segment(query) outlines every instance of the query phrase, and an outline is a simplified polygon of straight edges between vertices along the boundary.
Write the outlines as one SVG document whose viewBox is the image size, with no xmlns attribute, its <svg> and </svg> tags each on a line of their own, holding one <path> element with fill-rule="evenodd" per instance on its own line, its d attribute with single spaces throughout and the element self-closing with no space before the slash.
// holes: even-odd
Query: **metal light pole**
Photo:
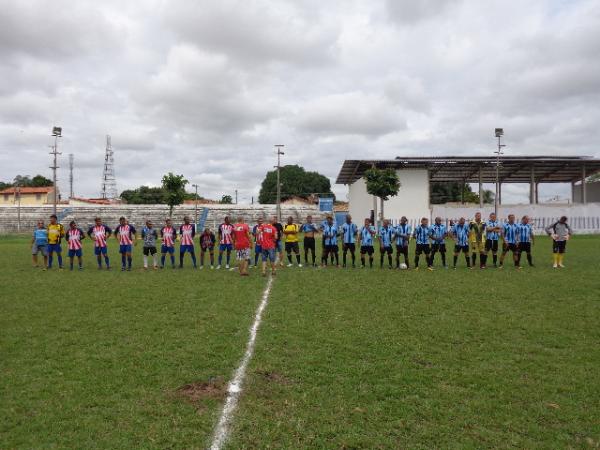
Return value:
<svg viewBox="0 0 600 450">
<path fill-rule="evenodd" d="M 502 149 L 505 145 L 501 143 L 501 139 L 504 133 L 502 128 L 495 128 L 495 136 L 498 140 L 498 149 L 494 152 L 496 155 L 496 180 L 494 210 L 496 216 L 498 215 L 499 205 L 500 185 L 499 176 L 500 156 L 503 154 Z"/>
<path fill-rule="evenodd" d="M 195 189 L 195 218 L 194 223 L 196 227 L 198 223 L 198 185 L 196 184 L 192 184 L 192 188 L 193 186 Z"/>
<path fill-rule="evenodd" d="M 52 134 L 55 138 L 54 146 L 50 146 L 53 150 L 49 153 L 53 156 L 53 165 L 49 167 L 53 170 L 53 187 L 54 191 L 53 196 L 53 214 L 56 215 L 57 213 L 57 203 L 58 199 L 57 184 L 57 176 L 56 172 L 58 167 L 57 164 L 57 156 L 61 154 L 57 150 L 58 138 L 62 136 L 62 128 L 54 126 L 52 132 Z"/>
<path fill-rule="evenodd" d="M 21 215 L 20 213 L 21 199 L 20 184 L 17 183 L 16 189 L 17 201 L 17 232 L 20 233 L 21 231 Z"/>
<path fill-rule="evenodd" d="M 284 152 L 282 150 L 284 146 L 283 144 L 277 144 L 275 146 L 277 153 L 277 164 L 276 169 L 277 167 L 277 203 L 276 210 L 277 218 L 278 222 L 281 222 L 281 193 L 280 172 L 280 168 L 281 166 L 280 161 L 281 155 L 284 155 Z"/>
</svg>

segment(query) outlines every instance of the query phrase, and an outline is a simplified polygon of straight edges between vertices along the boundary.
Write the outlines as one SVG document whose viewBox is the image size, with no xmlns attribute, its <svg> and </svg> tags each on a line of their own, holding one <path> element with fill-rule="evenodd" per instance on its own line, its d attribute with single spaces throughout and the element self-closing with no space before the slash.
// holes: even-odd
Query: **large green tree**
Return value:
<svg viewBox="0 0 600 450">
<path fill-rule="evenodd" d="M 232 196 L 230 195 L 224 194 L 226 195 L 223 195 L 219 203 L 224 204 L 232 204 L 233 202 Z"/>
<path fill-rule="evenodd" d="M 333 196 L 330 180 L 327 177 L 316 172 L 308 172 L 303 167 L 296 165 L 287 165 L 280 168 L 281 196 L 282 200 L 296 196 L 304 198 L 308 198 L 311 194 L 318 194 L 321 196 Z M 277 191 L 277 175 L 276 170 L 268 172 L 262 182 L 258 200 L 262 204 L 269 204 L 276 203 Z"/>
<path fill-rule="evenodd" d="M 169 215 L 171 218 L 174 207 L 183 203 L 186 196 L 185 187 L 188 182 L 183 175 L 176 175 L 170 172 L 162 177 L 162 187 L 165 192 L 165 201 L 169 207 Z"/>
<path fill-rule="evenodd" d="M 391 197 L 397 195 L 400 187 L 401 186 L 397 171 L 392 168 L 382 169 L 372 168 L 365 171 L 363 177 L 365 181 L 367 192 L 371 195 L 377 196 L 380 200 L 381 217 L 385 219 L 384 212 L 384 201 L 387 201 Z"/>
<path fill-rule="evenodd" d="M 132 190 L 126 190 L 121 193 L 120 197 L 129 204 L 164 204 L 166 195 L 164 189 L 161 187 L 155 187 L 141 186 Z"/>
<path fill-rule="evenodd" d="M 13 183 L 8 186 L 33 187 L 48 187 L 53 185 L 53 181 L 39 174 L 32 178 L 28 175 L 18 175 L 14 177 Z"/>
</svg>

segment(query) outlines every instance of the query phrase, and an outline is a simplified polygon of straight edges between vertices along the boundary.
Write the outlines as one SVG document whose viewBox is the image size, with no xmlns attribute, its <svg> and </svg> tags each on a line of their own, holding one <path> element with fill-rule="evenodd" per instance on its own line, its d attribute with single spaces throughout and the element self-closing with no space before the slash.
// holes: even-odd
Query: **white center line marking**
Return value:
<svg viewBox="0 0 600 450">
<path fill-rule="evenodd" d="M 213 450 L 220 450 L 223 446 L 227 439 L 232 419 L 238 402 L 242 387 L 246 374 L 247 367 L 252 357 L 254 350 L 257 332 L 261 322 L 263 312 L 267 305 L 273 280 L 273 276 L 269 276 L 267 284 L 263 293 L 261 302 L 256 311 L 253 325 L 250 329 L 250 336 L 247 344 L 245 353 L 240 364 L 236 370 L 233 378 L 228 385 L 228 394 L 218 423 L 215 429 L 210 449 Z"/>
</svg>

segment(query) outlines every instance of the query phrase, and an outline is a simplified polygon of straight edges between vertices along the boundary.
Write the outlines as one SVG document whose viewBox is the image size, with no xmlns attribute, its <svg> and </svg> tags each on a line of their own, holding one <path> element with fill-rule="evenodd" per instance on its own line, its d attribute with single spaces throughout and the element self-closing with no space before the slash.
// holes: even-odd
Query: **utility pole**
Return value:
<svg viewBox="0 0 600 450">
<path fill-rule="evenodd" d="M 236 188 L 235 193 L 235 203 L 237 206 L 238 202 L 238 191 Z"/>
<path fill-rule="evenodd" d="M 56 172 L 59 167 L 57 165 L 57 156 L 61 154 L 57 150 L 58 137 L 62 137 L 62 128 L 54 126 L 51 135 L 55 137 L 54 145 L 49 147 L 53 149 L 50 153 L 53 157 L 53 165 L 49 167 L 53 170 L 53 214 L 56 215 L 57 213 L 58 190 L 57 185 L 57 172 Z"/>
<path fill-rule="evenodd" d="M 74 156 L 73 154 L 69 154 L 69 175 L 70 191 L 70 195 L 69 197 L 70 199 L 74 197 L 73 180 L 74 160 Z"/>
<path fill-rule="evenodd" d="M 277 144 L 275 146 L 277 153 L 277 167 L 276 165 L 277 171 L 277 203 L 276 210 L 277 218 L 278 222 L 281 222 L 281 189 L 280 174 L 281 160 L 280 162 L 281 155 L 284 155 L 284 152 L 282 150 L 284 146 L 283 144 Z"/>
<path fill-rule="evenodd" d="M 21 200 L 20 185 L 18 182 L 16 187 L 17 203 L 17 232 L 20 233 L 21 231 L 21 216 L 20 212 Z"/>
<path fill-rule="evenodd" d="M 101 198 L 113 200 L 118 197 L 114 167 L 114 154 L 111 142 L 111 136 L 107 134 L 106 139 L 105 161 L 104 164 L 101 188 Z"/>
<path fill-rule="evenodd" d="M 498 149 L 494 152 L 496 155 L 496 180 L 494 210 L 497 218 L 498 214 L 500 197 L 500 183 L 499 176 L 500 156 L 503 154 L 502 149 L 505 145 L 501 143 L 501 139 L 504 133 L 502 128 L 495 128 L 495 136 L 498 141 Z"/>
<path fill-rule="evenodd" d="M 195 218 L 194 223 L 197 227 L 198 221 L 198 184 L 192 184 L 192 188 L 193 186 L 195 189 Z"/>
</svg>

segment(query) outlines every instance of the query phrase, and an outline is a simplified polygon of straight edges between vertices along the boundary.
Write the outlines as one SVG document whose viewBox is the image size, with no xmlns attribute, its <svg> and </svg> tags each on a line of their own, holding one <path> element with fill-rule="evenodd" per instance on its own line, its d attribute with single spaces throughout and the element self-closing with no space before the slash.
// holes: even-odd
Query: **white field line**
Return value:
<svg viewBox="0 0 600 450">
<path fill-rule="evenodd" d="M 247 367 L 252 357 L 254 350 L 257 332 L 261 322 L 263 312 L 267 305 L 273 281 L 273 277 L 269 276 L 267 284 L 263 293 L 261 302 L 256 311 L 253 324 L 250 330 L 250 336 L 246 346 L 246 351 L 233 377 L 228 386 L 228 393 L 219 421 L 216 426 L 210 448 L 212 450 L 220 450 L 228 438 L 229 430 L 238 402 L 239 397 L 242 391 L 242 387 L 246 374 Z"/>
</svg>

